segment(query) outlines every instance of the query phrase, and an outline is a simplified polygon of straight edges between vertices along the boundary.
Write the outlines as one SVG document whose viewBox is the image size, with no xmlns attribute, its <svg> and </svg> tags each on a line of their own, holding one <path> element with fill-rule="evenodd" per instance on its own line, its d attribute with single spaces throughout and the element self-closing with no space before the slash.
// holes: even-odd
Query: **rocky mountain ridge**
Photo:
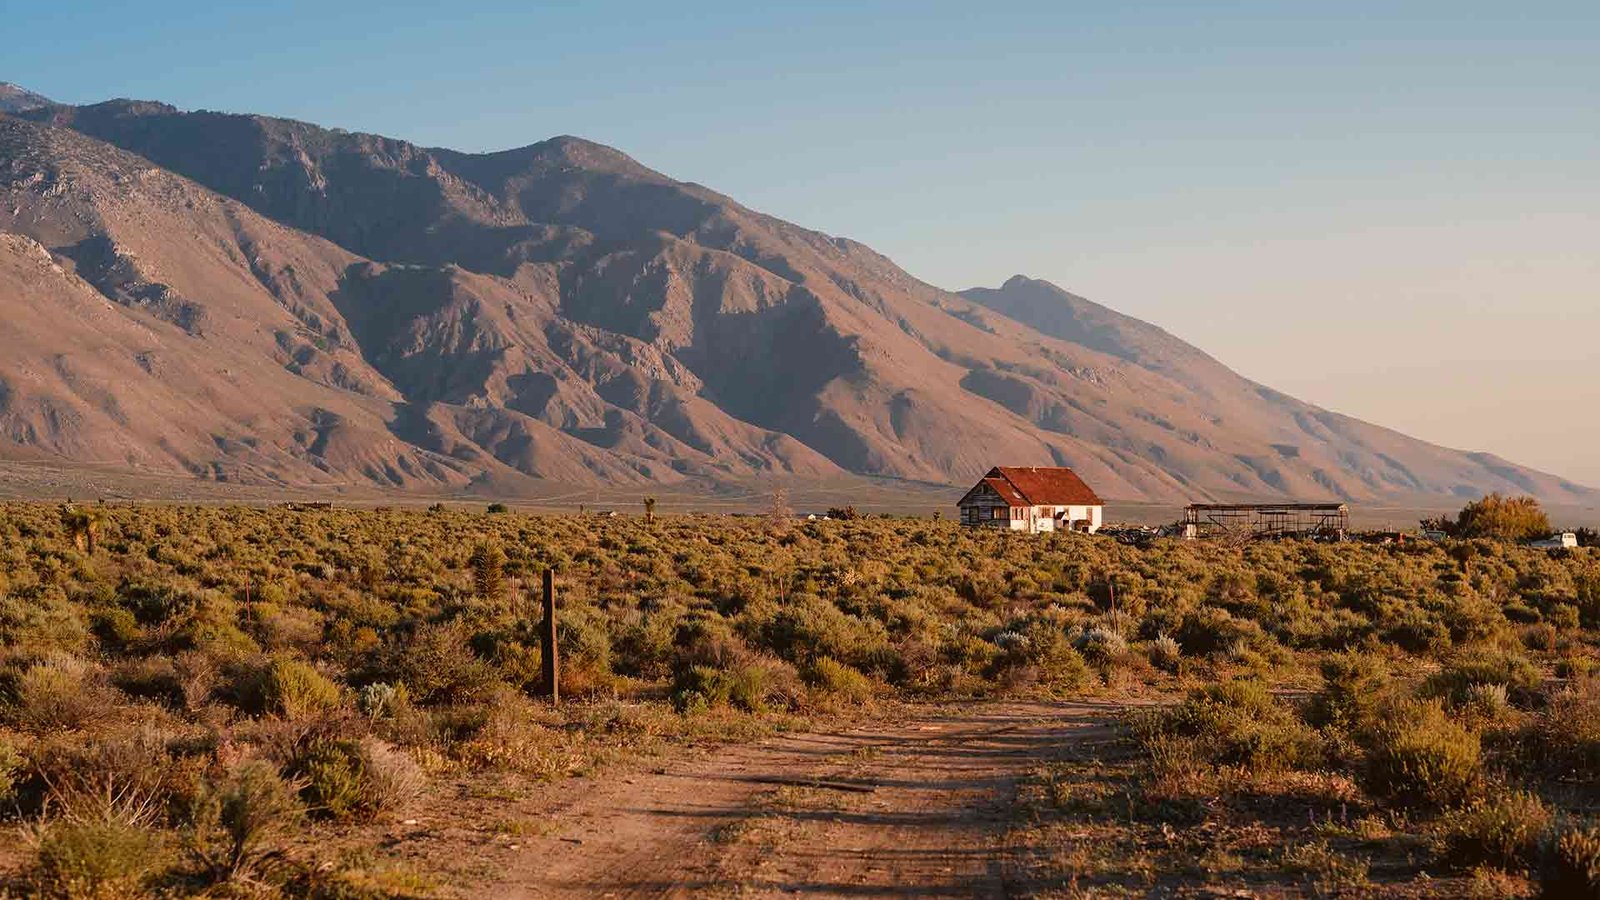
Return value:
<svg viewBox="0 0 1600 900">
<path fill-rule="evenodd" d="M 1301 403 L 1248 381 L 1168 333 L 1045 284 L 1018 277 L 999 289 L 951 293 L 920 282 L 865 246 L 767 217 L 705 187 L 676 181 L 602 145 L 564 136 L 502 153 L 466 154 L 273 118 L 178 110 L 162 104 L 118 100 L 86 107 L 38 106 L 0 120 L 0 302 L 37 318 L 41 330 L 0 336 L 0 453 L 186 470 L 203 477 L 288 483 L 343 479 L 395 488 L 514 491 L 529 479 L 616 483 L 871 475 L 959 484 L 997 463 L 1071 465 L 1107 497 L 1166 500 L 1244 496 L 1441 497 L 1510 489 L 1568 503 L 1594 496 L 1583 487 L 1487 456 L 1447 450 Z M 44 329 L 56 306 L 95 309 L 115 320 L 81 331 Z M 140 357 L 168 359 L 176 378 L 147 372 Z M 227 397 L 230 382 L 253 401 Z"/>
</svg>

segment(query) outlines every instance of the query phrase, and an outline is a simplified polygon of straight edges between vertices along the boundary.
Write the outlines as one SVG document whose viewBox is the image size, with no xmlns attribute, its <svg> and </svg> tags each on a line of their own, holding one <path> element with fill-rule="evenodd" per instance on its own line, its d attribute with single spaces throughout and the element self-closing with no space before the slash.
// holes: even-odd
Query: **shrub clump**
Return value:
<svg viewBox="0 0 1600 900">
<path fill-rule="evenodd" d="M 341 700 L 340 687 L 307 663 L 290 659 L 275 659 L 268 668 L 264 680 L 264 699 L 271 710 L 292 719 L 333 710 L 339 706 Z"/>
<path fill-rule="evenodd" d="M 216 779 L 207 779 L 194 800 L 185 837 L 185 849 L 201 873 L 209 882 L 224 883 L 253 879 L 282 853 L 275 843 L 297 824 L 304 813 L 295 794 L 300 786 L 285 782 L 274 767 L 262 760 L 248 761 Z"/>
<path fill-rule="evenodd" d="M 1354 651 L 1336 654 L 1322 663 L 1321 672 L 1324 682 L 1323 688 L 1313 698 L 1307 712 L 1308 720 L 1319 726 L 1348 731 L 1364 728 L 1375 722 L 1389 694 L 1390 678 L 1388 669 L 1381 659 L 1370 654 Z"/>
<path fill-rule="evenodd" d="M 1512 792 L 1473 803 L 1448 815 L 1441 826 L 1445 859 L 1464 868 L 1486 864 L 1506 868 L 1522 867 L 1537 860 L 1541 842 L 1552 821 L 1552 814 L 1548 807 L 1534 795 L 1523 792 Z"/>
<path fill-rule="evenodd" d="M 113 900 L 147 895 L 152 875 L 164 866 L 163 849 L 157 833 L 141 824 L 122 817 L 113 816 L 99 819 L 64 819 L 39 827 L 32 835 L 36 857 L 29 879 L 40 896 L 91 900 Z"/>
<path fill-rule="evenodd" d="M 106 717 L 114 702 L 112 692 L 104 685 L 91 665 L 71 656 L 57 655 L 32 665 L 14 677 L 3 699 L 6 718 L 19 727 L 37 732 L 78 729 L 89 726 Z"/>
<path fill-rule="evenodd" d="M 1556 835 L 1541 875 L 1541 886 L 1546 897 L 1557 898 L 1600 898 L 1600 828 L 1591 824 L 1564 828 Z"/>
<path fill-rule="evenodd" d="M 291 764 L 291 770 L 303 783 L 301 794 L 313 814 L 335 819 L 371 818 L 398 808 L 414 799 L 422 790 L 425 780 L 419 767 L 403 753 L 372 737 L 360 740 L 322 735 L 309 738 L 299 750 Z"/>
<path fill-rule="evenodd" d="M 1526 702 L 1536 694 L 1541 681 L 1540 670 L 1524 657 L 1513 654 L 1488 653 L 1460 657 L 1427 679 L 1422 690 L 1424 696 L 1444 698 L 1451 706 L 1462 706 L 1472 702 L 1475 688 L 1484 685 L 1502 685 L 1512 701 Z"/>
<path fill-rule="evenodd" d="M 815 689 L 851 702 L 864 702 L 871 699 L 875 693 L 873 681 L 861 672 L 830 657 L 823 656 L 818 658 L 803 670 L 804 681 Z"/>
<path fill-rule="evenodd" d="M 1600 681 L 1591 678 L 1574 683 L 1555 694 L 1532 727 L 1532 743 L 1539 757 L 1547 764 L 1591 776 L 1600 769 Z"/>
<path fill-rule="evenodd" d="M 1191 692 L 1179 707 L 1144 721 L 1139 729 L 1147 749 L 1158 744 L 1161 738 L 1177 736 L 1195 739 L 1202 755 L 1214 764 L 1233 765 L 1253 771 L 1273 771 L 1314 766 L 1321 760 L 1321 743 L 1291 707 L 1274 697 L 1263 683 L 1251 679 L 1205 686 Z"/>
<path fill-rule="evenodd" d="M 1443 808 L 1461 804 L 1477 796 L 1481 787 L 1481 744 L 1478 735 L 1453 720 L 1437 702 L 1415 702 L 1396 710 L 1393 718 L 1379 724 L 1371 733 L 1367 764 L 1362 774 L 1363 785 L 1370 793 L 1404 807 Z"/>
</svg>

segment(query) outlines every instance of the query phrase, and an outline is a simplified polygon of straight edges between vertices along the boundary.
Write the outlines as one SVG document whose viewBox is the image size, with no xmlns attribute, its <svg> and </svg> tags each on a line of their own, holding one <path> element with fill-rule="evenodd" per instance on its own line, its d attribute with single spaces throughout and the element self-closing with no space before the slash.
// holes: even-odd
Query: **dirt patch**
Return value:
<svg viewBox="0 0 1600 900">
<path fill-rule="evenodd" d="M 981 704 L 901 712 L 868 725 L 832 733 L 781 736 L 754 744 L 719 747 L 653 765 L 618 766 L 604 773 L 538 789 L 523 798 L 482 798 L 476 828 L 442 827 L 437 814 L 393 835 L 389 848 L 417 869 L 444 873 L 469 896 L 504 898 L 562 897 L 757 896 L 798 893 L 827 896 L 1001 896 L 1011 892 L 1008 836 L 1019 778 L 1083 740 L 1103 736 L 1119 705 L 1079 701 Z M 470 797 L 449 806 L 472 807 Z"/>
</svg>

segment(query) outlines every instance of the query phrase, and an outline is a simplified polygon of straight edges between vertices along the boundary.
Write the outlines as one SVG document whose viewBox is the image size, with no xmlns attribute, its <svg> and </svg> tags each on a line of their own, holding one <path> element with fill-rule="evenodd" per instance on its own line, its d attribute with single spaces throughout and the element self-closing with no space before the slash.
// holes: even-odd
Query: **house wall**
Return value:
<svg viewBox="0 0 1600 900">
<path fill-rule="evenodd" d="M 1031 530 L 1037 533 L 1052 532 L 1056 530 L 1056 520 L 1061 519 L 1064 527 L 1075 521 L 1087 521 L 1089 533 L 1097 532 L 1102 525 L 1103 515 L 1103 506 L 1083 506 L 1035 506 L 1032 511 L 1033 524 Z"/>
</svg>

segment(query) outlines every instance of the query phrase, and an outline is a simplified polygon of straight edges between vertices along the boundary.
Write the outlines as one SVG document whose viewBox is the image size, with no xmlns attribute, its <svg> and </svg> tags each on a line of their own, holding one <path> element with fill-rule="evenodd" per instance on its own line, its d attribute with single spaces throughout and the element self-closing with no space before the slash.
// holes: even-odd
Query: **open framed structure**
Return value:
<svg viewBox="0 0 1600 900">
<path fill-rule="evenodd" d="M 1269 504 L 1192 504 L 1185 509 L 1184 536 L 1190 538 L 1224 535 L 1245 535 L 1256 538 L 1302 537 L 1329 540 L 1344 540 L 1349 531 L 1349 507 L 1342 503 L 1273 503 Z"/>
</svg>

